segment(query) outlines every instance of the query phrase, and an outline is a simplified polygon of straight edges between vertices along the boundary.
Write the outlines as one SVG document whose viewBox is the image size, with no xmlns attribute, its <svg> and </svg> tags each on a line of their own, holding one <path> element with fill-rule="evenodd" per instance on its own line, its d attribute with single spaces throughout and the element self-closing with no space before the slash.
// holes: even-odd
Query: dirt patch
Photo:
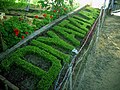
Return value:
<svg viewBox="0 0 120 90">
<path fill-rule="evenodd" d="M 76 86 L 74 90 L 120 90 L 120 17 L 112 16 L 107 16 L 106 20 L 101 32 L 100 33 L 99 42 L 97 44 L 96 48 L 94 48 L 95 46 L 94 44 L 93 48 L 88 55 L 86 59 L 87 59 L 87 61 L 85 65 L 85 67 L 82 73 L 78 78 L 77 82 L 75 86 Z"/>
<path fill-rule="evenodd" d="M 35 55 L 26 55 L 25 58 L 27 61 L 35 65 L 36 66 L 37 66 L 46 71 L 50 70 L 49 69 L 52 65 L 52 63 L 51 62 L 44 59 Z"/>
</svg>

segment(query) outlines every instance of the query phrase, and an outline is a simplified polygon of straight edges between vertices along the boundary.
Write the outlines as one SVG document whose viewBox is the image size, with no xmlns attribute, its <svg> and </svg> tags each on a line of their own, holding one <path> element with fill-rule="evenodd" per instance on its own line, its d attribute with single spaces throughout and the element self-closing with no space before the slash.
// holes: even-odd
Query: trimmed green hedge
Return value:
<svg viewBox="0 0 120 90">
<path fill-rule="evenodd" d="M 56 33 L 50 30 L 47 32 L 47 35 L 52 38 L 58 38 L 62 40 Z"/>
<path fill-rule="evenodd" d="M 72 34 L 76 34 L 74 35 L 77 36 L 81 38 L 83 38 L 85 35 L 82 34 L 71 29 L 70 29 L 63 27 L 62 27 L 58 25 L 59 26 L 55 26 L 55 28 L 58 28 L 59 30 L 59 28 L 63 30 L 68 33 Z"/>
<path fill-rule="evenodd" d="M 91 19 L 95 19 L 98 15 L 97 15 L 94 13 L 92 12 L 82 11 L 78 13 L 86 16 Z"/>
<path fill-rule="evenodd" d="M 59 51 L 56 49 L 52 48 L 52 47 L 41 42 L 36 40 L 32 40 L 31 45 L 33 45 L 39 47 L 41 49 L 46 50 L 44 51 L 48 52 L 56 57 L 61 60 L 63 61 L 61 62 L 65 62 L 68 63 L 70 60 L 70 56 L 66 54 L 64 54 L 64 53 Z"/>
<path fill-rule="evenodd" d="M 82 35 L 86 35 L 86 32 L 81 30 L 81 29 L 75 26 L 70 23 L 66 24 L 66 27 L 69 29 L 71 29 L 78 32 L 84 34 Z"/>
<path fill-rule="evenodd" d="M 41 42 L 45 43 L 52 46 L 53 45 L 58 46 L 58 47 L 67 51 L 70 52 L 74 49 L 74 46 L 73 46 L 69 44 L 63 40 L 59 38 L 53 37 L 55 38 L 44 37 L 40 37 L 35 40 L 37 40 Z M 51 33 L 51 36 L 54 36 L 55 33 Z"/>
<path fill-rule="evenodd" d="M 56 78 L 59 73 L 61 68 L 61 64 L 59 60 L 55 57 L 45 51 L 38 48 L 39 47 L 31 46 L 27 46 L 19 49 L 11 55 L 12 56 L 2 61 L 1 66 L 3 68 L 7 70 L 10 70 L 10 67 L 14 64 L 20 67 L 26 71 L 27 72 L 38 77 L 40 77 L 43 79 L 41 80 L 40 80 L 37 86 L 38 86 L 37 89 L 38 90 L 48 90 L 49 88 L 52 84 Z M 50 67 L 48 72 L 46 72 L 40 68 L 31 64 L 32 63 L 29 63 L 25 60 L 20 58 L 23 57 L 26 55 L 30 55 L 28 54 L 34 54 L 38 56 L 43 57 L 45 60 L 49 60 L 52 64 L 52 66 Z M 45 82 L 45 86 L 44 84 Z"/>
<path fill-rule="evenodd" d="M 57 26 L 56 26 L 52 28 L 54 29 L 54 31 L 59 34 L 63 36 L 61 37 L 63 37 L 69 41 L 70 42 L 72 42 L 70 43 L 76 47 L 80 46 L 80 41 L 79 41 L 75 38 L 75 34 L 71 33 L 73 34 L 70 34 L 64 31 L 65 30 Z"/>
<path fill-rule="evenodd" d="M 94 8 L 88 7 L 86 7 L 85 10 L 83 10 L 78 13 L 80 15 L 78 16 L 83 16 L 89 20 L 91 19 L 95 20 L 99 14 L 99 10 Z"/>
<path fill-rule="evenodd" d="M 90 19 L 92 20 L 88 20 L 77 15 L 73 15 L 73 19 L 74 18 L 78 20 L 82 21 L 91 25 L 92 23 L 93 25 L 94 20 Z"/>
<path fill-rule="evenodd" d="M 86 7 L 85 10 L 87 10 L 98 15 L 99 15 L 100 10 L 95 8 L 90 7 Z"/>
<path fill-rule="evenodd" d="M 90 31 L 88 30 L 89 29 L 85 27 L 89 26 L 90 27 L 92 26 L 81 21 L 74 18 L 68 18 L 69 22 L 70 20 L 71 22 L 72 23 L 76 26 L 81 29 L 83 29 L 81 32 L 81 33 L 86 34 L 86 32 Z"/>
<path fill-rule="evenodd" d="M 71 21 L 65 20 L 63 21 L 62 22 L 57 25 L 60 25 L 62 27 L 63 27 Z"/>
</svg>

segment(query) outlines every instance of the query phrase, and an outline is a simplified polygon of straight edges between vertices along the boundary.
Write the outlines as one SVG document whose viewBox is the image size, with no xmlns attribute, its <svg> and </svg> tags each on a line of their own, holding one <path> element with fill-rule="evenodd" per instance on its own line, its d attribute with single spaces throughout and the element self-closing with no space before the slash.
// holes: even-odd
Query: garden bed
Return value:
<svg viewBox="0 0 120 90">
<path fill-rule="evenodd" d="M 37 37 L 31 40 L 27 45 L 22 47 L 18 49 L 14 52 L 8 57 L 3 60 L 2 60 L 1 64 L 2 72 L 4 72 L 3 75 L 4 76 L 13 83 L 15 83 L 17 79 L 18 80 L 22 81 L 24 77 L 24 82 L 28 82 L 35 81 L 35 84 L 34 82 L 30 83 L 28 83 L 28 86 L 24 84 L 26 89 L 30 89 L 28 87 L 30 86 L 34 88 L 36 85 L 36 89 L 39 90 L 48 90 L 48 89 L 52 90 L 54 85 L 55 80 L 57 80 L 57 76 L 58 76 L 62 67 L 66 64 L 66 66 L 64 67 L 68 66 L 71 61 L 72 54 L 72 50 L 75 49 L 79 49 L 81 45 L 83 40 L 88 33 L 91 27 L 95 21 L 99 14 L 99 11 L 100 10 L 89 7 L 85 7 L 84 9 L 62 21 L 49 29 L 44 36 L 44 34 Z M 65 68 L 63 69 L 65 70 L 62 71 L 61 82 L 67 70 L 67 68 Z M 21 89 L 26 90 L 22 88 L 22 84 L 19 82 L 15 85 L 17 86 Z M 20 77 L 16 78 L 14 75 L 18 75 L 16 74 L 21 74 Z M 15 64 L 15 67 L 18 67 L 18 69 L 12 69 L 14 66 Z M 33 78 L 32 76 L 34 76 L 41 79 L 39 79 Z M 15 74 L 13 75 L 12 75 L 13 73 Z M 14 77 L 12 78 L 9 77 Z"/>
</svg>

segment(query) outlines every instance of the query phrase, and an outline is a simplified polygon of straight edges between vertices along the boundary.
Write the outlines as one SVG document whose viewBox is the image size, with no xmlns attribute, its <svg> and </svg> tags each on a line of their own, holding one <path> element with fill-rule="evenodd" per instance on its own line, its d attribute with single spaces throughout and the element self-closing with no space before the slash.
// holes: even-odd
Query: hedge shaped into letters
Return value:
<svg viewBox="0 0 120 90">
<path fill-rule="evenodd" d="M 94 21 L 97 17 L 99 13 L 99 10 L 94 8 L 88 7 L 86 7 L 86 9 L 81 11 L 77 14 L 79 14 L 79 16 L 83 16 L 87 18 L 88 20 L 92 19 L 93 21 L 94 23 Z"/>
<path fill-rule="evenodd" d="M 28 73 L 42 78 L 39 82 L 37 86 L 37 90 L 48 90 L 49 88 L 52 84 L 56 78 L 59 73 L 62 66 L 61 65 L 60 60 L 57 59 L 57 58 L 43 50 L 39 49 L 38 47 L 32 46 L 27 46 L 19 49 L 8 58 L 2 61 L 1 66 L 2 68 L 6 70 L 10 70 L 11 66 L 14 64 L 18 65 L 17 66 L 22 68 L 23 69 Z M 48 72 L 45 71 L 38 67 L 33 65 L 34 64 L 29 63 L 25 60 L 20 57 L 24 57 L 24 56 L 29 54 L 34 54 L 40 57 L 42 57 L 46 60 L 49 60 L 52 64 L 52 66 L 50 67 Z"/>
<path fill-rule="evenodd" d="M 89 31 L 87 27 L 91 27 L 91 25 L 83 22 L 74 18 L 68 18 L 69 22 L 70 20 L 71 22 L 72 23 L 76 26 L 81 29 L 81 33 L 85 34 L 85 33 Z"/>
<path fill-rule="evenodd" d="M 61 35 L 67 40 L 70 42 L 72 42 L 70 43 L 76 47 L 80 46 L 80 41 L 79 41 L 75 38 L 75 34 L 71 33 L 73 34 L 70 34 L 64 31 L 64 29 L 60 28 L 57 26 L 56 26 L 52 28 L 55 32 Z"/>
<path fill-rule="evenodd" d="M 78 13 L 81 15 L 81 14 L 86 16 L 91 19 L 95 19 L 98 15 L 96 13 L 84 11 L 82 11 Z"/>
<path fill-rule="evenodd" d="M 94 20 L 90 19 L 91 20 L 88 20 L 77 15 L 73 15 L 73 18 L 77 19 L 79 21 L 84 21 L 82 22 L 87 23 L 91 25 L 93 24 Z"/>
<path fill-rule="evenodd" d="M 99 14 L 100 10 L 95 8 L 89 7 L 87 7 L 84 9 L 92 13 L 93 15 L 93 13 L 97 15 Z"/>
<path fill-rule="evenodd" d="M 53 45 L 58 46 L 58 47 L 63 49 L 69 52 L 71 52 L 74 48 L 75 47 L 71 45 L 66 42 L 58 37 L 54 32 L 48 34 L 53 38 L 47 37 L 40 37 L 36 39 L 36 40 L 44 43 L 48 45 L 52 45 L 51 46 Z"/>
<path fill-rule="evenodd" d="M 61 22 L 57 25 L 61 25 L 59 26 L 63 27 L 68 23 L 71 21 L 65 20 Z"/>
<path fill-rule="evenodd" d="M 70 60 L 70 55 L 66 54 L 63 54 L 65 53 L 58 51 L 60 50 L 55 49 L 52 47 L 48 45 L 36 40 L 32 40 L 31 43 L 31 45 L 33 45 L 40 48 L 41 49 L 46 50 L 44 51 L 48 52 L 56 57 L 61 60 L 63 61 L 61 62 L 68 63 Z"/>
<path fill-rule="evenodd" d="M 81 30 L 81 29 L 74 25 L 70 23 L 69 23 L 65 25 L 67 26 L 66 27 L 69 29 L 71 29 L 80 33 L 84 35 L 86 35 L 86 32 Z"/>
<path fill-rule="evenodd" d="M 73 34 L 76 36 L 81 37 L 79 38 L 84 38 L 85 36 L 85 35 L 75 31 L 71 29 L 69 29 L 58 25 L 54 27 L 53 26 L 53 30 L 54 28 L 63 30 L 68 33 Z"/>
</svg>

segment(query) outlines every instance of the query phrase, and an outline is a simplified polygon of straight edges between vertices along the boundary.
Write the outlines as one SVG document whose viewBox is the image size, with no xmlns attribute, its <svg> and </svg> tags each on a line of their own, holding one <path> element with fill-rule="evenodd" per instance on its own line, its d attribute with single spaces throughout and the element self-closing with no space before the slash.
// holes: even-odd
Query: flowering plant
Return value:
<svg viewBox="0 0 120 90">
<path fill-rule="evenodd" d="M 1 32 L 4 40 L 6 44 L 8 47 L 8 48 L 14 45 L 18 42 L 23 39 L 27 36 L 33 32 L 34 32 L 34 27 L 29 25 L 29 24 L 26 23 L 22 17 L 18 18 L 19 17 L 14 17 L 10 18 L 10 19 L 5 21 L 2 23 L 0 23 Z"/>
</svg>

